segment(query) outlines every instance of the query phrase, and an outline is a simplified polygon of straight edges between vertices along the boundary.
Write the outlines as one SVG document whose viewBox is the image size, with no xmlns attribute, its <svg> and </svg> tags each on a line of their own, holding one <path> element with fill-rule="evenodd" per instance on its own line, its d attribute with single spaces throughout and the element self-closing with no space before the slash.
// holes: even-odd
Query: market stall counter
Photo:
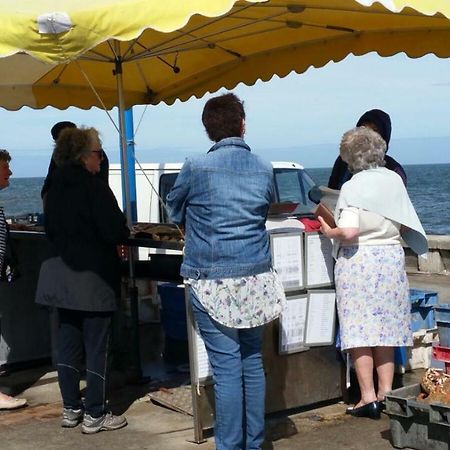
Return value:
<svg viewBox="0 0 450 450">
<path fill-rule="evenodd" d="M 271 245 L 274 264 L 283 281 L 288 301 L 286 310 L 281 318 L 265 327 L 263 353 L 267 384 L 266 413 L 276 412 L 340 398 L 343 394 L 345 372 L 340 354 L 335 346 L 335 297 L 330 243 L 317 233 L 305 233 L 301 228 L 288 229 L 283 221 L 280 227 L 271 230 Z M 191 388 L 191 401 L 186 401 L 186 387 L 173 388 L 170 392 L 160 391 L 149 394 L 153 400 L 171 408 L 192 414 L 194 419 L 194 442 L 203 442 L 204 430 L 212 427 L 214 422 L 214 402 L 212 374 L 204 345 L 193 321 L 188 291 L 185 295 Z M 156 249 L 180 250 L 183 243 L 142 238 L 142 234 L 129 239 L 128 245 L 152 247 Z M 169 271 L 160 267 L 155 270 L 162 270 L 165 281 L 174 276 L 173 282 L 179 283 L 179 265 L 182 257 L 178 255 L 162 255 L 164 259 L 176 256 L 176 262 Z M 177 290 L 184 290 L 180 283 Z M 177 291 L 176 298 L 181 297 Z"/>
<path fill-rule="evenodd" d="M 344 372 L 342 361 L 334 343 L 335 325 L 334 286 L 330 274 L 329 247 L 317 233 L 310 234 L 298 229 L 288 231 L 285 227 L 271 231 L 271 243 L 275 267 L 282 278 L 288 300 L 288 306 L 282 317 L 265 328 L 263 350 L 267 383 L 266 411 L 273 412 L 305 406 L 342 397 Z M 34 304 L 34 297 L 40 266 L 46 255 L 46 244 L 44 232 L 11 232 L 18 255 L 22 276 L 10 285 L 4 283 L 0 286 L 1 330 L 0 355 L 3 363 L 7 363 L 51 356 L 51 340 L 49 313 Z M 187 332 L 188 341 L 185 347 L 189 362 L 191 389 L 188 409 L 194 418 L 194 442 L 202 442 L 204 430 L 213 426 L 214 414 L 212 381 L 207 356 L 192 319 L 189 297 L 185 296 Z M 183 289 L 179 271 L 182 260 L 183 240 L 169 238 L 167 234 L 142 233 L 142 227 L 123 244 L 131 248 L 145 247 L 151 250 L 149 260 L 134 262 L 134 277 L 160 281 L 169 281 Z M 164 332 L 160 322 L 155 320 L 142 333 L 142 322 L 129 316 L 125 327 L 117 327 L 116 342 L 126 357 L 133 353 L 141 358 L 160 358 Z M 176 401 L 179 389 L 181 395 L 186 395 L 186 386 L 173 389 L 168 402 L 160 397 L 165 392 L 156 392 L 151 398 L 171 407 L 170 401 Z M 124 287 L 118 316 L 125 317 L 127 291 Z M 129 285 L 129 262 L 123 261 L 123 285 Z M 135 339 L 130 339 L 129 332 L 134 333 Z"/>
<path fill-rule="evenodd" d="M 35 304 L 35 293 L 41 264 L 45 257 L 47 249 L 45 234 L 40 231 L 11 231 L 12 244 L 14 247 L 18 262 L 18 272 L 13 282 L 0 281 L 0 365 L 7 369 L 11 366 L 27 363 L 51 357 L 51 351 L 50 318 L 47 310 L 42 308 Z"/>
</svg>

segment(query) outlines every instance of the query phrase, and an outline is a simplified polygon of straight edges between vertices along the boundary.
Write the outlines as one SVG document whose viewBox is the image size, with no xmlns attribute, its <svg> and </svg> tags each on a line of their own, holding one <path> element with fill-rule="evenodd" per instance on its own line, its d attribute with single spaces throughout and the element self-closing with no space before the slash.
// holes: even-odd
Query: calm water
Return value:
<svg viewBox="0 0 450 450">
<path fill-rule="evenodd" d="M 408 192 L 425 229 L 428 234 L 450 234 L 450 163 L 440 165 L 416 165 L 404 167 L 408 177 Z M 6 216 L 23 216 L 31 213 L 42 212 L 42 205 L 40 197 L 40 192 L 43 182 L 43 178 L 12 178 L 10 187 L 0 192 L 0 204 L 4 206 Z M 307 169 L 317 184 L 326 186 L 331 169 Z"/>
</svg>

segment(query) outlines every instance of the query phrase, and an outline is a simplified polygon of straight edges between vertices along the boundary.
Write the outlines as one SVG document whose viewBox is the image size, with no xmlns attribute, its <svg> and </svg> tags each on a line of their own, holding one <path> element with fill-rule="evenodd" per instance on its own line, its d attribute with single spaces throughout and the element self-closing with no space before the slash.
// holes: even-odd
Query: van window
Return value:
<svg viewBox="0 0 450 450">
<path fill-rule="evenodd" d="M 275 191 L 275 197 L 274 202 L 285 202 L 300 203 L 306 206 L 305 212 L 309 212 L 316 205 L 309 199 L 308 194 L 311 188 L 316 184 L 307 172 L 303 169 L 274 169 Z M 160 194 L 164 202 L 177 177 L 177 173 L 161 174 L 160 181 Z M 160 206 L 160 213 L 161 223 L 168 223 L 169 221 L 165 209 Z"/>
<path fill-rule="evenodd" d="M 166 198 L 172 187 L 175 183 L 178 173 L 170 173 L 161 175 L 160 180 L 160 184 L 159 189 L 160 195 L 164 202 L 164 205 L 166 202 Z M 169 223 L 169 221 L 166 210 L 165 210 L 160 203 L 160 223 Z"/>
<path fill-rule="evenodd" d="M 313 180 L 305 170 L 301 169 L 274 169 L 274 173 L 276 202 L 285 202 L 300 203 L 310 208 L 316 205 L 309 199 L 308 194 L 310 190 L 315 184 Z"/>
</svg>

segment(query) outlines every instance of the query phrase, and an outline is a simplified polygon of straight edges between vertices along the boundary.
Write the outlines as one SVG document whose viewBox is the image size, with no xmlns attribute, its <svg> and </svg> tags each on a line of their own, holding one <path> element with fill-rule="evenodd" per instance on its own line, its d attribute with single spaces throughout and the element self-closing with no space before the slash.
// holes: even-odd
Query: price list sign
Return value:
<svg viewBox="0 0 450 450">
<path fill-rule="evenodd" d="M 293 233 L 287 233 L 271 234 L 270 238 L 273 263 L 274 268 L 277 272 L 283 285 L 285 291 L 292 291 L 304 288 L 303 263 L 303 249 L 302 234 L 298 232 Z"/>
<path fill-rule="evenodd" d="M 305 235 L 305 283 L 307 288 L 316 287 L 324 287 L 333 285 L 334 281 L 334 261 L 332 255 L 332 241 L 322 234 L 315 232 L 312 233 L 308 232 Z"/>
<path fill-rule="evenodd" d="M 287 297 L 286 307 L 280 317 L 279 335 L 279 354 L 288 354 L 306 350 L 309 348 L 305 346 L 305 337 L 307 310 L 308 297 L 307 294 Z"/>
<path fill-rule="evenodd" d="M 335 304 L 336 295 L 334 290 L 315 290 L 313 291 L 308 291 L 309 298 L 308 303 L 307 324 L 306 331 L 306 345 L 311 346 L 317 346 L 330 345 L 334 342 L 336 309 Z"/>
</svg>

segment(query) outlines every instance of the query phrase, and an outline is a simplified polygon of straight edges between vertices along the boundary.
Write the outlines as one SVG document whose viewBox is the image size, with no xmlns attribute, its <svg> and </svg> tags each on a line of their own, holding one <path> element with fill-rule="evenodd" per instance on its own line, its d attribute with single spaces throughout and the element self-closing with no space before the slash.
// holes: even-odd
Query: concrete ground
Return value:
<svg viewBox="0 0 450 450">
<path fill-rule="evenodd" d="M 161 387 L 161 383 L 136 386 L 129 385 L 117 389 L 110 394 L 113 413 L 126 415 L 129 425 L 124 429 L 87 436 L 81 434 L 80 426 L 74 429 L 61 429 L 60 424 L 62 408 L 56 373 L 49 367 L 44 366 L 0 376 L 0 384 L 3 392 L 18 393 L 28 399 L 29 406 L 17 411 L 0 411 L 0 450 L 73 449 L 131 449 L 180 450 L 190 449 L 211 450 L 215 448 L 213 437 L 209 435 L 207 442 L 199 445 L 188 441 L 194 438 L 192 417 L 157 405 L 149 400 L 148 393 Z M 384 415 L 377 421 L 345 415 L 346 404 L 337 403 L 273 415 L 267 418 L 265 450 L 313 449 L 338 450 L 391 449 L 389 419 Z M 418 274 L 409 274 L 410 286 L 438 291 L 441 303 L 450 303 L 450 276 Z M 404 385 L 416 382 L 418 373 L 404 376 Z M 123 386 L 124 382 L 116 379 L 116 386 Z"/>
<path fill-rule="evenodd" d="M 24 391 L 23 395 L 29 399 L 29 406 L 20 410 L 8 412 L 0 412 L 0 448 L 9 450 L 42 449 L 129 449 L 186 450 L 190 449 L 211 450 L 215 449 L 213 437 L 209 436 L 206 442 L 200 445 L 190 442 L 193 438 L 193 426 L 192 417 L 168 409 L 152 403 L 144 392 L 148 391 L 149 386 L 128 386 L 115 391 L 111 395 L 115 402 L 111 405 L 113 412 L 125 414 L 129 423 L 126 428 L 112 432 L 104 432 L 87 436 L 81 434 L 81 426 L 74 429 L 64 429 L 60 427 L 61 405 L 55 372 L 48 372 L 41 377 L 35 385 Z M 286 450 L 291 449 L 353 449 L 357 450 L 370 449 L 391 449 L 388 417 L 384 416 L 378 421 L 360 418 L 354 418 L 345 415 L 346 404 L 338 403 L 291 414 L 278 414 L 268 418 L 266 427 L 267 439 L 264 449 Z"/>
<path fill-rule="evenodd" d="M 161 388 L 161 381 L 140 385 L 128 385 L 112 390 L 109 396 L 111 410 L 116 414 L 124 414 L 128 420 L 128 426 L 120 430 L 89 435 L 82 435 L 80 426 L 74 429 L 64 429 L 60 427 L 62 408 L 56 373 L 48 366 L 29 369 L 2 376 L 2 386 L 10 385 L 12 394 L 18 388 L 24 387 L 21 395 L 28 399 L 28 406 L 15 411 L 0 411 L 0 449 L 17 450 L 34 450 L 38 449 L 59 450 L 107 449 L 196 450 L 211 450 L 215 449 L 212 429 L 205 432 L 206 442 L 199 445 L 192 442 L 194 435 L 192 417 L 155 404 L 149 398 L 148 394 Z M 380 420 L 352 417 L 345 414 L 346 405 L 342 402 L 318 405 L 271 415 L 266 419 L 266 441 L 262 450 L 320 449 L 327 450 L 378 450 L 391 449 L 389 418 L 383 414 Z M 422 375 L 423 369 L 404 374 L 395 380 L 407 385 L 415 383 Z M 117 375 L 112 377 L 113 384 L 119 385 L 123 382 Z"/>
</svg>

